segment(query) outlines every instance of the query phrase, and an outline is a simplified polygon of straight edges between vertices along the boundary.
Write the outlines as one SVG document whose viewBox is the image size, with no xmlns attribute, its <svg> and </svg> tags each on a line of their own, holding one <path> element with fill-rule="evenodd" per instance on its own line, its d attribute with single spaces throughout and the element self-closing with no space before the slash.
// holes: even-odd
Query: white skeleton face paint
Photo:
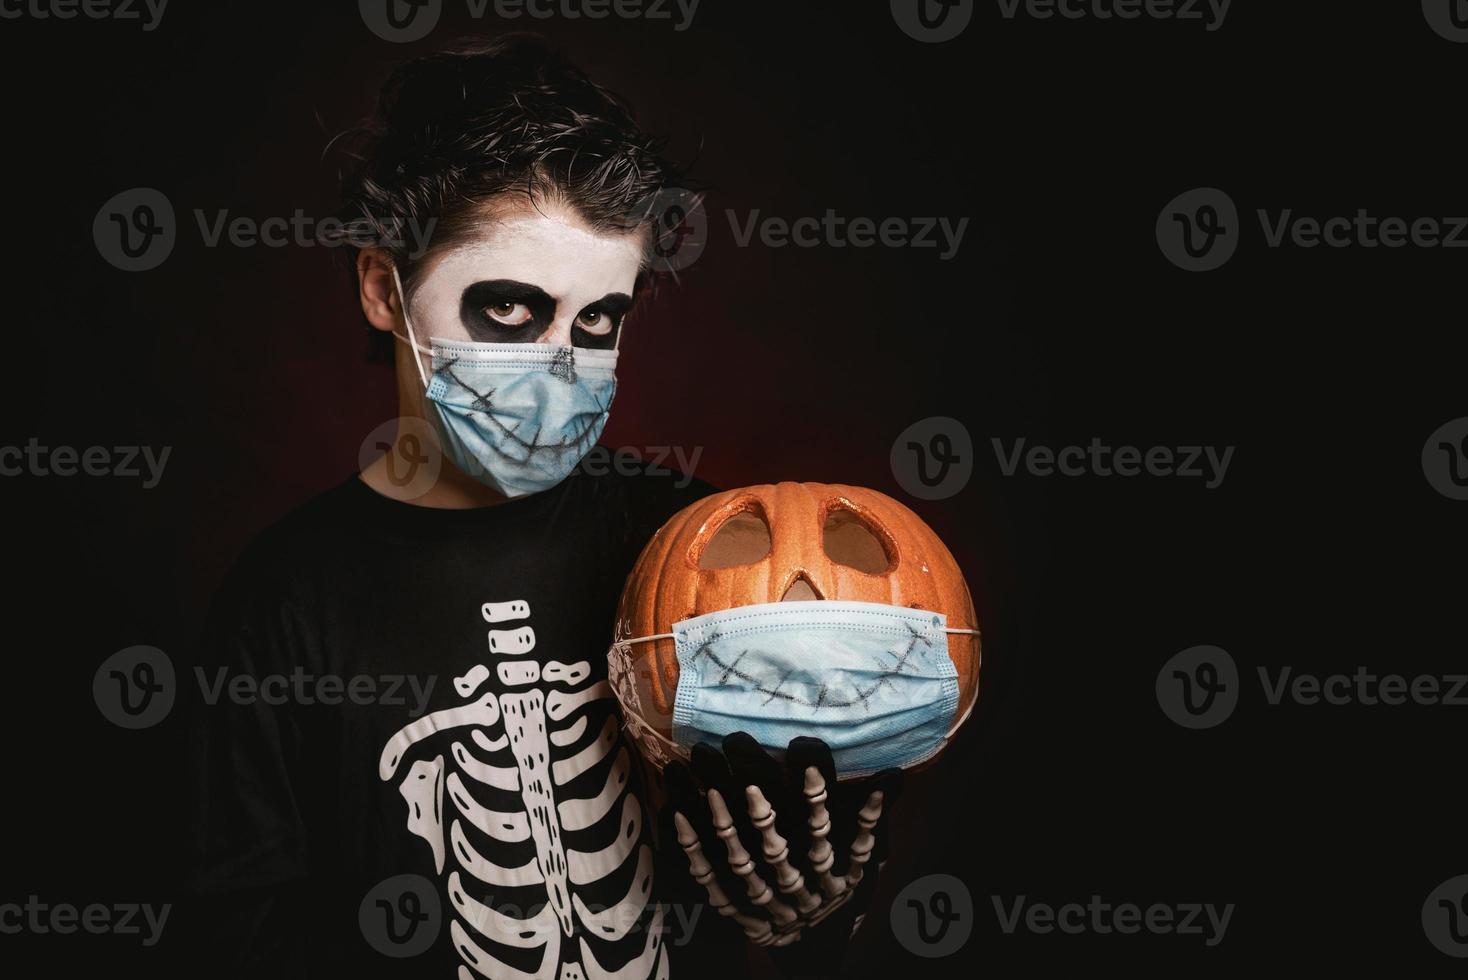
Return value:
<svg viewBox="0 0 1468 980">
<path fill-rule="evenodd" d="M 487 343 L 533 343 L 613 349 L 622 320 L 630 306 L 643 254 L 644 232 L 594 231 L 570 208 L 543 203 L 537 208 L 525 203 L 486 221 L 481 237 L 435 255 L 411 292 L 409 311 L 421 344 L 432 338 Z"/>
</svg>

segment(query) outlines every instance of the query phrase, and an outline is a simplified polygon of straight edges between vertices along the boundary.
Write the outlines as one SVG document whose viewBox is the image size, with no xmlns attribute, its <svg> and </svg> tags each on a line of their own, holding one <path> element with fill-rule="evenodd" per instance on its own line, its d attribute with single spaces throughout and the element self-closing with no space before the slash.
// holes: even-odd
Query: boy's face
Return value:
<svg viewBox="0 0 1468 980">
<path fill-rule="evenodd" d="M 603 349 L 613 348 L 632 297 L 643 256 L 644 232 L 593 231 L 574 210 L 548 203 L 535 208 L 526 202 L 486 221 L 482 235 L 432 256 L 410 297 L 408 310 L 418 343 L 427 346 L 435 339 L 496 343 L 535 343 Z"/>
</svg>

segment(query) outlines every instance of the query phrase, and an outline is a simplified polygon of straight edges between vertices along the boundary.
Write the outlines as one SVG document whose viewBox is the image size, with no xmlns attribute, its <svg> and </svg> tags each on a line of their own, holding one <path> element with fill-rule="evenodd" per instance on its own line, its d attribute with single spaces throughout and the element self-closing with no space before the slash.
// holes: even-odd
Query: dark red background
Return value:
<svg viewBox="0 0 1468 980">
<path fill-rule="evenodd" d="M 1222 730 L 1187 734 L 1161 716 L 1151 682 L 1167 656 L 1201 642 L 1229 648 L 1244 668 L 1445 670 L 1461 662 L 1460 584 L 1431 572 L 1462 550 L 1462 515 L 1424 483 L 1417 458 L 1427 433 L 1462 413 L 1461 252 L 1265 251 L 1257 231 L 1224 270 L 1189 276 L 1165 262 L 1152 235 L 1158 210 L 1188 187 L 1223 186 L 1241 207 L 1440 216 L 1463 211 L 1455 96 L 1468 54 L 1428 32 L 1414 3 L 1373 15 L 1237 4 L 1220 32 L 1171 22 L 1005 22 L 987 5 L 961 40 L 925 47 L 896 30 L 885 4 L 704 2 L 690 31 L 644 22 L 445 22 L 421 45 L 387 45 L 365 30 L 352 3 L 223 6 L 174 2 L 155 33 L 109 22 L 5 21 L 8 357 L 5 444 L 170 445 L 174 452 L 158 489 L 120 480 L 7 479 L 10 810 L 4 892 L 86 902 L 167 896 L 174 862 L 177 728 L 119 734 L 90 705 L 91 672 L 112 651 L 140 642 L 185 652 L 222 570 L 263 525 L 354 471 L 363 437 L 396 412 L 390 373 L 369 364 L 347 277 L 329 249 L 203 247 L 192 209 L 252 216 L 327 215 L 337 204 L 328 140 L 371 109 L 377 84 L 394 63 L 463 33 L 535 26 L 636 107 L 709 189 L 707 253 L 632 323 L 606 446 L 703 446 L 697 475 L 723 487 L 784 479 L 857 483 L 900 495 L 887 454 L 906 425 L 934 414 L 959 418 L 975 439 L 976 475 L 963 493 L 938 503 L 903 499 L 942 533 L 968 573 L 985 631 L 983 691 L 977 716 L 936 773 L 915 785 L 902 817 L 907 859 L 886 892 L 925 872 L 959 873 L 976 898 L 977 931 L 962 955 L 928 965 L 895 946 L 882 921 L 865 966 L 872 972 L 1155 962 L 1202 972 L 1256 963 L 1433 960 L 1415 918 L 1422 897 L 1464 861 L 1455 803 L 1461 723 L 1447 713 L 1245 708 Z M 1095 892 L 1113 900 L 1239 902 L 1229 941 L 1216 949 L 1173 938 L 1004 936 L 995 925 L 989 895 L 1082 902 Z M 1061 445 L 1098 436 L 1115 445 L 1238 445 L 1227 482 L 1208 492 L 1197 481 L 1003 478 L 989 438 Z M 945 263 L 930 249 L 736 248 L 726 210 L 782 215 L 969 217 L 962 251 Z M 135 185 L 162 189 L 181 217 L 180 244 L 160 269 L 129 275 L 106 265 L 92 245 L 91 220 L 107 197 Z M 42 955 L 156 966 L 167 953 L 37 936 Z"/>
</svg>

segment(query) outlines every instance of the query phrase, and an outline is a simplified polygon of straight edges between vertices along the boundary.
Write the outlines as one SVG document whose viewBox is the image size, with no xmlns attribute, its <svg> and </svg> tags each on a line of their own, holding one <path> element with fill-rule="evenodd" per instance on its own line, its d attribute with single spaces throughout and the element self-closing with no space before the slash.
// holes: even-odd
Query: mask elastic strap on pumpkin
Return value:
<svg viewBox="0 0 1468 980">
<path fill-rule="evenodd" d="M 628 645 L 665 639 L 675 639 L 675 634 L 670 632 L 634 638 L 630 638 L 614 641 L 614 645 Z M 980 631 L 976 629 L 946 628 L 942 631 L 948 634 L 980 635 Z"/>
<path fill-rule="evenodd" d="M 969 704 L 961 716 L 956 719 L 944 736 L 944 745 L 948 742 L 968 718 L 977 702 L 977 696 Z M 945 632 L 951 633 L 973 635 L 977 637 L 981 636 L 981 631 L 977 629 L 945 629 Z M 980 646 L 978 658 L 980 672 L 982 664 L 982 646 Z"/>
<path fill-rule="evenodd" d="M 668 633 L 656 634 L 642 637 L 632 638 L 614 641 L 614 646 L 627 645 L 664 639 L 675 639 L 675 634 L 670 632 Z"/>
<path fill-rule="evenodd" d="M 407 344 L 414 351 L 413 358 L 425 390 L 429 386 L 429 381 L 423 366 L 420 354 L 432 355 L 432 350 L 423 348 L 416 340 L 408 311 L 408 305 L 405 293 L 395 263 L 392 267 L 392 275 L 399 299 L 404 323 L 408 333 L 406 337 L 396 331 L 392 332 L 395 339 Z"/>
</svg>

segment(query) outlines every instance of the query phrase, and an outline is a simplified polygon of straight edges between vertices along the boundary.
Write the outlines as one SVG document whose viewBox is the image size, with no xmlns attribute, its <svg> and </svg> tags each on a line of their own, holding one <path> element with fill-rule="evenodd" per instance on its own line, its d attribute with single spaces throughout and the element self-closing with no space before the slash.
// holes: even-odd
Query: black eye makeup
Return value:
<svg viewBox="0 0 1468 980">
<path fill-rule="evenodd" d="M 512 280 L 486 280 L 469 285 L 461 296 L 460 319 L 472 341 L 490 343 L 534 343 L 539 341 L 554 322 L 557 309 L 556 301 L 536 285 Z M 579 311 L 571 328 L 572 346 L 594 349 L 614 349 L 622 321 L 632 304 L 632 297 L 622 293 L 610 293 Z"/>
<path fill-rule="evenodd" d="M 631 296 L 620 293 L 611 293 L 583 309 L 577 316 L 571 330 L 573 346 L 594 349 L 613 349 L 622 321 L 632 304 Z"/>
<path fill-rule="evenodd" d="M 512 280 L 489 280 L 475 283 L 466 288 L 461 297 L 460 319 L 473 341 L 496 343 L 533 343 L 553 321 L 556 307 L 555 301 L 541 289 L 532 285 Z"/>
</svg>

